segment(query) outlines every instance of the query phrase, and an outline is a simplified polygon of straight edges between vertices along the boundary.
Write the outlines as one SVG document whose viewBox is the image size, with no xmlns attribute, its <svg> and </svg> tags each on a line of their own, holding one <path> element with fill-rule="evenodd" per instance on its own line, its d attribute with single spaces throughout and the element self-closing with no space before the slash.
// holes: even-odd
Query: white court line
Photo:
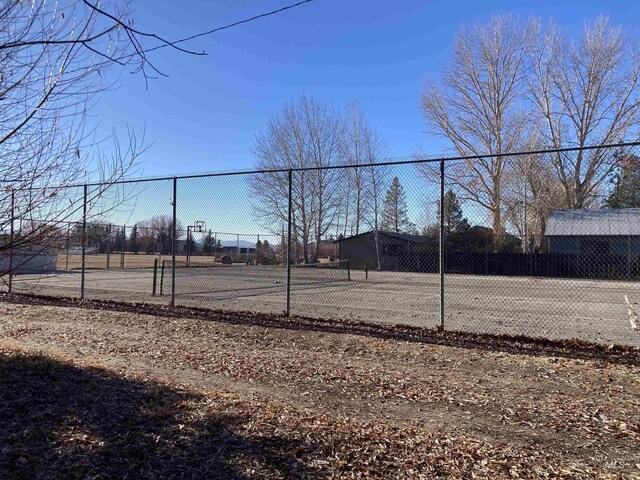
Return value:
<svg viewBox="0 0 640 480">
<path fill-rule="evenodd" d="M 640 328 L 639 328 L 637 323 L 638 315 L 634 308 L 629 300 L 627 295 L 624 296 L 626 302 L 629 316 L 629 318 L 632 330 L 634 330 L 638 332 L 640 332 Z"/>
</svg>

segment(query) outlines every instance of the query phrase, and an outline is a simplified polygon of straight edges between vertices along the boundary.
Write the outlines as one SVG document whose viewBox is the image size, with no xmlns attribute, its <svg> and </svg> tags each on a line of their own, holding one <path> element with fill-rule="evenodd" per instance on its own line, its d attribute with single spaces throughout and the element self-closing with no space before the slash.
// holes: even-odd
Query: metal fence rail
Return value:
<svg viewBox="0 0 640 480">
<path fill-rule="evenodd" d="M 640 157 L 638 143 L 479 156 L 421 159 L 197 175 L 59 187 L 65 193 L 39 209 L 28 208 L 28 192 L 9 183 L 0 265 L 5 291 L 43 293 L 62 296 L 211 307 L 216 309 L 407 324 L 449 330 L 587 340 L 640 346 L 640 333 L 633 327 L 640 301 L 640 212 L 633 204 L 611 205 L 615 190 L 608 178 L 582 199 L 580 209 L 557 179 L 539 172 L 556 155 L 567 161 L 589 154 L 636 159 Z M 477 174 L 473 163 L 499 160 L 505 170 L 499 188 Z M 116 187 L 119 195 L 105 194 Z"/>
</svg>

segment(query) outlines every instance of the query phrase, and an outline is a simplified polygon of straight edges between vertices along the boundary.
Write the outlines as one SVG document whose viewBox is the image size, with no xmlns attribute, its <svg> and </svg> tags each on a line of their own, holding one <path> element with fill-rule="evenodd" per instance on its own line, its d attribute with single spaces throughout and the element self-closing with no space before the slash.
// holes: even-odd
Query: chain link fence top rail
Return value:
<svg viewBox="0 0 640 480">
<path fill-rule="evenodd" d="M 50 189 L 7 189 L 1 198 L 3 241 L 0 250 L 3 290 L 64 296 L 207 307 L 217 309 L 402 324 L 483 333 L 522 335 L 553 338 L 578 338 L 598 342 L 640 345 L 640 331 L 635 329 L 640 299 L 640 149 L 636 143 L 442 159 L 412 159 L 312 168 L 299 168 L 207 174 Z M 564 183 L 551 170 L 555 161 L 569 165 L 597 159 L 603 178 Z"/>
</svg>

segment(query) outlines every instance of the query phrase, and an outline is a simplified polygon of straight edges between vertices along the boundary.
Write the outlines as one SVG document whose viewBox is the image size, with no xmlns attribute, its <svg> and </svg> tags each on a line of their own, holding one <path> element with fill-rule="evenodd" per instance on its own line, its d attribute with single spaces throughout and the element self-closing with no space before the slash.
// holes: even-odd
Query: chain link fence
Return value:
<svg viewBox="0 0 640 480">
<path fill-rule="evenodd" d="M 244 311 L 399 324 L 478 333 L 521 335 L 550 338 L 577 338 L 597 342 L 640 345 L 640 332 L 636 328 L 640 297 L 640 193 L 622 170 L 640 158 L 637 143 L 584 149 L 550 150 L 491 156 L 377 162 L 325 167 L 225 173 L 80 186 L 25 191 L 15 186 L 4 191 L 0 266 L 4 290 L 70 297 L 193 306 L 232 311 Z M 555 161 L 575 163 L 599 154 L 607 171 L 598 183 L 558 179 L 548 168 Z"/>
</svg>

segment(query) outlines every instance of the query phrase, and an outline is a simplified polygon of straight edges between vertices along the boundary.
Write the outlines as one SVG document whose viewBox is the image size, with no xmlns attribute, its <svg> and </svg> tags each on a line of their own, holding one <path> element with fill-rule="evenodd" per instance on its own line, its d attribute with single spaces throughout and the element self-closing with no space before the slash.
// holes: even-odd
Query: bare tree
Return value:
<svg viewBox="0 0 640 480">
<path fill-rule="evenodd" d="M 528 125 L 526 112 L 521 101 L 524 89 L 525 61 L 533 31 L 524 23 L 510 16 L 492 17 L 488 25 L 462 30 L 455 39 L 452 62 L 445 68 L 441 82 L 427 81 L 421 96 L 421 105 L 431 133 L 448 138 L 458 155 L 477 155 L 504 154 L 518 149 Z M 447 169 L 446 179 L 464 199 L 471 200 L 486 209 L 490 215 L 495 239 L 501 240 L 505 231 L 503 215 L 505 208 L 502 200 L 505 178 L 508 168 L 509 158 L 493 156 L 451 164 Z M 432 179 L 437 172 L 430 169 L 424 169 L 427 176 Z"/>
<path fill-rule="evenodd" d="M 319 252 L 321 239 L 335 224 L 338 218 L 341 196 L 340 172 L 321 168 L 338 164 L 342 129 L 342 122 L 338 114 L 325 104 L 308 95 L 301 95 L 297 100 L 287 103 L 280 112 L 272 117 L 265 129 L 257 135 L 254 148 L 257 159 L 257 168 L 263 170 L 283 170 L 252 175 L 249 180 L 257 219 L 277 235 L 288 218 L 288 168 L 313 168 L 306 171 L 294 171 L 292 177 L 292 203 L 293 207 L 292 224 L 296 246 L 299 240 L 302 247 L 302 258 L 304 262 L 316 261 Z"/>
<path fill-rule="evenodd" d="M 564 198 L 562 185 L 555 173 L 551 158 L 555 154 L 528 154 L 511 158 L 510 173 L 504 191 L 504 202 L 506 206 L 506 220 L 522 239 L 523 252 L 540 251 L 543 247 L 543 237 L 549 212 L 557 208 L 564 208 Z M 524 148 L 530 151 L 542 150 L 543 146 L 539 144 L 537 136 L 532 136 Z"/>
<path fill-rule="evenodd" d="M 613 28 L 606 17 L 599 17 L 594 23 L 585 23 L 582 35 L 577 41 L 572 40 L 553 23 L 543 29 L 537 21 L 538 40 L 532 51 L 528 90 L 539 118 L 537 125 L 541 143 L 554 147 L 599 145 L 637 139 L 640 119 L 640 60 L 637 42 L 624 35 L 620 28 Z M 582 208 L 589 205 L 605 181 L 617 167 L 616 155 L 605 148 L 567 154 L 559 153 L 551 157 L 553 167 L 563 187 L 565 208 Z"/>
<path fill-rule="evenodd" d="M 366 160 L 368 146 L 372 132 L 357 101 L 352 101 L 347 104 L 345 114 L 345 125 L 344 136 L 341 143 L 341 154 L 344 164 L 353 167 L 344 170 L 344 205 L 342 209 L 343 225 L 342 234 L 346 236 L 360 233 L 360 229 L 366 215 L 368 206 L 364 198 L 367 190 L 365 169 L 360 167 Z"/>
<path fill-rule="evenodd" d="M 150 52 L 167 47 L 187 54 L 202 55 L 206 53 L 184 48 L 185 42 L 229 28 L 279 13 L 309 2 L 303 1 L 230 24 L 176 40 L 168 40 L 154 33 L 144 31 L 136 27 L 126 0 L 53 0 L 8 0 L 0 5 L 0 180 L 5 193 L 0 198 L 0 230 L 5 234 L 0 242 L 0 254 L 4 256 L 7 250 L 26 247 L 31 240 L 42 239 L 39 228 L 30 229 L 29 225 L 53 224 L 76 221 L 83 211 L 84 196 L 76 190 L 66 188 L 69 184 L 92 183 L 87 196 L 88 216 L 98 218 L 123 199 L 123 192 L 114 187 L 120 179 L 132 174 L 136 159 L 144 149 L 131 131 L 128 145 L 123 148 L 114 136 L 113 155 L 104 155 L 87 120 L 87 113 L 104 90 L 110 87 L 109 72 L 113 67 L 130 67 L 134 73 L 141 73 L 145 81 L 163 73 L 155 67 L 149 56 Z M 18 230 L 11 242 L 6 234 L 13 226 Z M 0 274 L 5 273 L 4 262 Z"/>
<path fill-rule="evenodd" d="M 343 226 L 341 233 L 345 236 L 359 234 L 364 226 L 375 229 L 379 226 L 381 198 L 387 185 L 382 186 L 386 171 L 384 167 L 371 165 L 380 161 L 386 149 L 385 143 L 366 119 L 360 106 L 357 101 L 352 101 L 347 104 L 345 115 L 345 127 L 343 139 L 341 145 L 341 154 L 344 164 L 351 167 L 344 170 L 343 186 L 344 190 L 344 204 L 342 208 Z"/>
<path fill-rule="evenodd" d="M 380 138 L 376 131 L 371 131 L 366 144 L 366 163 L 370 165 L 365 169 L 365 175 L 367 188 L 364 200 L 367 206 L 367 210 L 368 214 L 365 220 L 369 228 L 373 229 L 376 254 L 376 265 L 377 269 L 381 269 L 380 250 L 378 232 L 380 228 L 382 217 L 382 213 L 388 180 L 388 167 L 381 165 L 377 165 L 384 156 L 386 149 L 386 141 Z"/>
<path fill-rule="evenodd" d="M 98 3 L 75 0 L 63 3 L 38 1 L 15 1 L 11 0 L 0 7 L 0 111 L 0 178 L 6 191 L 0 200 L 0 208 L 3 213 L 0 228 L 6 232 L 14 225 L 14 242 L 6 239 L 0 244 L 0 254 L 9 249 L 28 249 L 33 252 L 55 246 L 55 241 L 43 242 L 38 229 L 31 227 L 40 223 L 56 225 L 78 219 L 82 215 L 83 196 L 81 191 L 65 188 L 70 184 L 103 181 L 104 185 L 93 185 L 87 192 L 88 219 L 99 217 L 98 210 L 111 208 L 122 196 L 122 192 L 112 190 L 114 183 L 131 173 L 137 157 L 145 149 L 137 140 L 134 132 L 130 132 L 128 145 L 123 147 L 114 135 L 112 155 L 103 154 L 87 121 L 87 113 L 102 91 L 109 87 L 106 74 L 112 65 L 145 61 L 139 56 L 135 56 L 134 38 L 127 38 L 127 29 L 132 28 L 126 8 L 119 9 L 118 15 L 107 14 Z"/>
</svg>

